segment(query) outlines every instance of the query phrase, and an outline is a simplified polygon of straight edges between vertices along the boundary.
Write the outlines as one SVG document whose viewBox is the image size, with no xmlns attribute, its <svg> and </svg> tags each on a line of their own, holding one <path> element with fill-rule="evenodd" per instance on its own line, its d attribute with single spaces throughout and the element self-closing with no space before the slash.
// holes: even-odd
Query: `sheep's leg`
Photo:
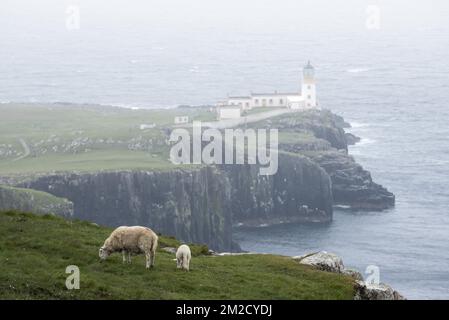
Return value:
<svg viewBox="0 0 449 320">
<path fill-rule="evenodd" d="M 146 258 L 146 268 L 149 269 L 150 267 L 151 254 L 149 253 L 147 253 L 145 254 Z"/>
<path fill-rule="evenodd" d="M 128 263 L 131 264 L 131 252 L 128 252 Z"/>
<path fill-rule="evenodd" d="M 182 267 L 185 271 L 189 271 L 188 261 L 186 256 L 184 256 L 183 259 L 182 263 Z"/>
<path fill-rule="evenodd" d="M 155 259 L 155 251 L 151 251 L 150 253 L 151 267 L 154 267 Z"/>
<path fill-rule="evenodd" d="M 126 251 L 124 250 L 122 250 L 123 263 L 126 263 L 126 259 L 125 254 L 126 256 Z"/>
</svg>

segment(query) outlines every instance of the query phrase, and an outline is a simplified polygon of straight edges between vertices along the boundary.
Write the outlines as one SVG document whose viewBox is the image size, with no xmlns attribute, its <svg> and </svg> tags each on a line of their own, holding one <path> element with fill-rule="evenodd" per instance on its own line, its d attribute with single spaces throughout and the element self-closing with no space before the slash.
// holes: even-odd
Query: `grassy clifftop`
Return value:
<svg viewBox="0 0 449 320">
<path fill-rule="evenodd" d="M 41 214 L 56 214 L 67 217 L 71 216 L 73 213 L 73 203 L 64 198 L 60 198 L 45 192 L 29 189 L 19 188 L 1 185 L 0 186 L 0 210 L 12 210 L 30 211 Z"/>
<path fill-rule="evenodd" d="M 156 267 L 151 270 L 145 270 L 143 256 L 134 257 L 132 265 L 123 265 L 119 254 L 114 255 L 104 262 L 100 262 L 97 253 L 104 240 L 110 233 L 112 229 L 97 226 L 87 222 L 69 221 L 53 216 L 39 216 L 8 211 L 0 214 L 0 299 L 251 299 L 352 299 L 354 292 L 352 279 L 346 276 L 314 270 L 309 267 L 298 264 L 288 257 L 269 255 L 214 256 L 202 255 L 205 251 L 203 246 L 192 245 L 193 255 L 190 272 L 186 273 L 176 269 L 174 255 L 159 249 L 156 258 Z M 67 290 L 65 286 L 65 270 L 68 265 L 78 265 L 81 275 L 80 290 Z M 159 247 L 179 245 L 177 240 L 161 236 Z"/>
</svg>

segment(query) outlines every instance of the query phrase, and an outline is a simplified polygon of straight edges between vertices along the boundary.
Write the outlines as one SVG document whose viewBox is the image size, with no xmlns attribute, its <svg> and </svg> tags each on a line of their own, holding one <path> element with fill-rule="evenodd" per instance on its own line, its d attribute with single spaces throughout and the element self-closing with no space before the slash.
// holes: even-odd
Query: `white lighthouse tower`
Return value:
<svg viewBox="0 0 449 320">
<path fill-rule="evenodd" d="M 302 95 L 304 102 L 306 108 L 312 108 L 317 106 L 316 93 L 315 72 L 314 67 L 310 64 L 309 60 L 307 64 L 303 69 Z"/>
</svg>

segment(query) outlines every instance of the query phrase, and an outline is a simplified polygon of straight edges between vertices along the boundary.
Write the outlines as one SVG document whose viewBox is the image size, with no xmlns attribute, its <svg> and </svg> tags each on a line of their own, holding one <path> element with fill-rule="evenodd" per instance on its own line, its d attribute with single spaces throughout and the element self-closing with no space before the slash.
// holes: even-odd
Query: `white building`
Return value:
<svg viewBox="0 0 449 320">
<path fill-rule="evenodd" d="M 189 117 L 187 116 L 176 116 L 174 119 L 174 123 L 177 124 L 184 124 L 189 122 Z"/>
<path fill-rule="evenodd" d="M 141 124 L 140 126 L 140 130 L 142 130 L 151 129 L 156 127 L 156 124 L 154 123 L 150 123 L 152 124 Z"/>
<path fill-rule="evenodd" d="M 272 107 L 277 108 L 282 107 L 294 109 L 304 109 L 317 107 L 316 90 L 316 86 L 314 74 L 314 68 L 309 62 L 303 69 L 303 79 L 300 92 L 282 93 L 276 91 L 272 93 L 253 93 L 248 96 L 229 96 L 227 100 L 220 104 L 219 103 L 219 108 L 225 108 L 229 109 L 229 106 L 238 106 L 243 110 L 247 110 L 259 107 Z M 221 117 L 221 111 L 219 111 L 220 119 Z M 228 111 L 225 112 L 227 115 Z"/>
<path fill-rule="evenodd" d="M 218 112 L 218 118 L 221 119 L 234 119 L 239 118 L 241 117 L 242 107 L 241 107 L 238 105 L 223 105 L 219 107 Z"/>
</svg>

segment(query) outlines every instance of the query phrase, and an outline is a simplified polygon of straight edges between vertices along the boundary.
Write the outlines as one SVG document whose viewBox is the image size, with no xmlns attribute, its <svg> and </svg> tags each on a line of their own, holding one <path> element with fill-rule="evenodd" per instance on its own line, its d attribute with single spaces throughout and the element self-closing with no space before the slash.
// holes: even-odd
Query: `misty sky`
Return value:
<svg viewBox="0 0 449 320">
<path fill-rule="evenodd" d="M 176 32 L 183 33 L 204 29 L 214 29 L 218 32 L 283 32 L 287 31 L 298 32 L 332 32 L 343 31 L 364 32 L 368 5 L 377 5 L 381 11 L 382 31 L 414 31 L 431 28 L 449 29 L 449 1 L 444 0 L 302 0 L 188 0 L 79 0 L 1 0 L 0 5 L 0 40 L 5 40 L 6 36 L 28 34 L 35 34 L 45 38 L 49 33 L 65 33 L 66 8 L 71 5 L 80 6 L 81 32 L 91 32 L 95 30 L 107 33 L 118 29 L 143 30 L 147 28 L 159 29 L 168 35 Z"/>
</svg>

